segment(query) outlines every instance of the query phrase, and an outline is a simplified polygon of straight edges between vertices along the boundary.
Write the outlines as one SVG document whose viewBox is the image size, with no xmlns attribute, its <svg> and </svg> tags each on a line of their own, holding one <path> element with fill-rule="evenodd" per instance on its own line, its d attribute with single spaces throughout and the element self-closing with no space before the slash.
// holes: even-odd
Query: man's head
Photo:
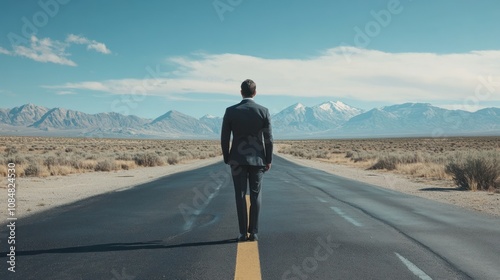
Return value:
<svg viewBox="0 0 500 280">
<path fill-rule="evenodd" d="M 256 85 L 254 81 L 250 79 L 246 79 L 248 80 L 243 81 L 241 85 L 241 95 L 244 97 L 242 98 L 247 98 L 254 97 L 256 94 Z"/>
</svg>

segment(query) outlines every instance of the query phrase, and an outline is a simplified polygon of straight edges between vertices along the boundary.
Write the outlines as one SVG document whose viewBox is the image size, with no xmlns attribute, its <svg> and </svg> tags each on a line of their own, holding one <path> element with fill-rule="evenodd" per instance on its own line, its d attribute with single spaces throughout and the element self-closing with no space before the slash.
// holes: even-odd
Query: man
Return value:
<svg viewBox="0 0 500 280">
<path fill-rule="evenodd" d="M 241 84 L 241 94 L 243 99 L 240 103 L 226 109 L 223 121 L 221 136 L 221 145 L 225 164 L 230 164 L 235 192 L 236 204 L 240 234 L 237 241 L 257 241 L 258 223 L 261 200 L 261 189 L 263 174 L 271 168 L 273 148 L 273 142 L 270 115 L 268 109 L 256 103 L 253 99 L 256 94 L 256 85 L 252 80 L 248 79 Z M 250 211 L 249 224 L 247 220 L 247 211 L 246 198 L 247 186 L 249 186 L 250 192 Z M 233 136 L 230 150 L 230 142 L 231 132 Z"/>
</svg>

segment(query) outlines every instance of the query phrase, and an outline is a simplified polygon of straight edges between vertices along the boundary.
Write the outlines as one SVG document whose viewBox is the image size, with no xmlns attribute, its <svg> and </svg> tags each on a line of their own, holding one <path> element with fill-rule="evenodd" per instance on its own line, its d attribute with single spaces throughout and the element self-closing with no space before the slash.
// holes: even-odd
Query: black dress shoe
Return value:
<svg viewBox="0 0 500 280">
<path fill-rule="evenodd" d="M 252 233 L 251 235 L 250 233 L 249 240 L 250 241 L 258 241 L 258 237 L 256 233 Z"/>
<path fill-rule="evenodd" d="M 237 239 L 237 241 L 247 241 L 247 235 L 245 234 L 240 234 Z"/>
</svg>

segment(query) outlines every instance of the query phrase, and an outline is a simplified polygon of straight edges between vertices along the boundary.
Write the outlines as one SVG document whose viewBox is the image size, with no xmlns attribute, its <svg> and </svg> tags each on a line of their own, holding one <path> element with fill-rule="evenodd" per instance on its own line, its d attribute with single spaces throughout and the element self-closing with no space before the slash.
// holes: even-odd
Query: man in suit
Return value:
<svg viewBox="0 0 500 280">
<path fill-rule="evenodd" d="M 230 165 L 234 185 L 237 211 L 240 235 L 238 237 L 238 241 L 257 240 L 259 214 L 261 201 L 261 191 L 263 174 L 271 168 L 273 148 L 273 141 L 269 110 L 253 101 L 256 94 L 256 85 L 252 80 L 248 79 L 241 84 L 241 93 L 243 100 L 238 104 L 227 108 L 223 120 L 221 136 L 221 145 L 223 154 L 224 162 Z M 246 199 L 247 185 L 250 190 L 250 207 L 249 224 L 247 220 L 247 210 Z M 230 149 L 230 142 L 231 132 L 233 136 Z"/>
</svg>

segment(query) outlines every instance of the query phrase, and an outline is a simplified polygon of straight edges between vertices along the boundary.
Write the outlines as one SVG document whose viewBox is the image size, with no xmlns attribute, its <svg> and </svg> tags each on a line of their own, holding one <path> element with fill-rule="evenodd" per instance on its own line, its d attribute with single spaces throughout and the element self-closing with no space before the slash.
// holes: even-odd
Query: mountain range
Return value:
<svg viewBox="0 0 500 280">
<path fill-rule="evenodd" d="M 340 102 L 329 101 L 309 108 L 299 103 L 290 106 L 272 116 L 273 131 L 276 138 L 284 139 L 374 137 L 394 137 L 417 136 L 431 137 L 448 136 L 500 135 L 500 108 L 488 108 L 473 112 L 445 109 L 426 103 L 408 103 L 383 107 L 365 111 Z M 27 104 L 11 109 L 0 109 L 0 135 L 53 136 L 84 137 L 144 138 L 185 139 L 214 139 L 219 137 L 223 118 L 207 115 L 199 119 L 174 110 L 170 111 L 155 119 L 146 119 L 131 115 L 127 116 L 113 112 L 109 113 L 90 114 L 61 108 L 48 108 L 31 104 Z"/>
</svg>

